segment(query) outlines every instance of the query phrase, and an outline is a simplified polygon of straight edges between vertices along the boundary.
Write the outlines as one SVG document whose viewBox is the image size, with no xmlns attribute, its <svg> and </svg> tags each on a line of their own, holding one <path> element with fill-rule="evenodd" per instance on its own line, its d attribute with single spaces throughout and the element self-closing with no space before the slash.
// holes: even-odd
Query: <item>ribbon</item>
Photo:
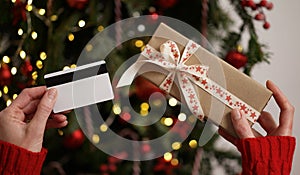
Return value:
<svg viewBox="0 0 300 175">
<path fill-rule="evenodd" d="M 119 80 L 117 87 L 121 87 L 126 86 L 131 84 L 135 76 L 140 68 L 146 63 L 150 63 L 158 66 L 168 71 L 169 73 L 160 85 L 161 89 L 169 93 L 176 78 L 177 79 L 179 86 L 189 110 L 203 122 L 204 114 L 194 84 L 201 88 L 219 100 L 226 105 L 231 108 L 238 108 L 244 112 L 250 122 L 255 123 L 260 114 L 259 112 L 225 89 L 212 80 L 208 78 L 207 74 L 208 70 L 208 66 L 198 64 L 192 65 L 186 65 L 185 63 L 201 46 L 191 40 L 187 44 L 181 56 L 179 49 L 176 43 L 170 40 L 168 40 L 160 46 L 160 52 L 156 50 L 152 47 L 150 45 L 146 45 L 145 48 L 141 54 L 148 59 L 140 59 L 126 70 Z"/>
</svg>

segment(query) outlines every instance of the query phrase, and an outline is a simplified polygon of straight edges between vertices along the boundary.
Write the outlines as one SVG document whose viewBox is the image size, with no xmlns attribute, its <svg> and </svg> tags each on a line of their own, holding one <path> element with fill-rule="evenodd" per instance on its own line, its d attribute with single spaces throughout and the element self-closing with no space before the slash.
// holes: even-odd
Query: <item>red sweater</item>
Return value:
<svg viewBox="0 0 300 175">
<path fill-rule="evenodd" d="M 243 170 L 242 175 L 289 175 L 291 170 L 294 151 L 296 142 L 294 137 L 273 136 L 271 137 L 252 138 L 246 139 L 241 139 L 238 145 L 238 148 L 242 155 L 242 166 Z M 0 141 L 0 175 L 39 175 L 41 171 L 42 165 L 47 153 L 46 149 L 43 148 L 40 153 L 35 153 L 28 151 L 24 149 L 8 143 Z"/>
</svg>

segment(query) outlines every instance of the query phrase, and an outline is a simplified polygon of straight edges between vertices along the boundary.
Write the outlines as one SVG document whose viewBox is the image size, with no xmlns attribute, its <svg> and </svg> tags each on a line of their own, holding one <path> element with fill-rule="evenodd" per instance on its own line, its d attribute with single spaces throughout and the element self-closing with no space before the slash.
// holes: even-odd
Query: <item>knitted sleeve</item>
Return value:
<svg viewBox="0 0 300 175">
<path fill-rule="evenodd" d="M 284 136 L 269 136 L 267 137 L 253 138 L 241 139 L 238 144 L 238 148 L 242 155 L 242 166 L 243 170 L 242 175 L 290 175 L 295 147 L 296 143 L 296 139 L 294 137 Z"/>
<path fill-rule="evenodd" d="M 40 152 L 37 153 L 29 151 L 25 149 L 9 143 L 0 140 L 0 174 L 3 175 L 40 175 L 42 166 L 46 156 L 47 152 L 47 150 L 43 148 Z"/>
</svg>

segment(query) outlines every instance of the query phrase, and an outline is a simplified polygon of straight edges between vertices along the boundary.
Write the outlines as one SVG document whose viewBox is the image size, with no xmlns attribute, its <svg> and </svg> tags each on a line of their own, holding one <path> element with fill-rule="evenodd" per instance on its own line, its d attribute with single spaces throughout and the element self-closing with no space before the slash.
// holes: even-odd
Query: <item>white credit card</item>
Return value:
<svg viewBox="0 0 300 175">
<path fill-rule="evenodd" d="M 54 106 L 53 112 L 57 113 L 89 105 L 113 99 L 114 96 L 110 79 L 106 67 L 105 61 L 99 61 L 97 62 L 80 66 L 70 69 L 47 74 L 44 77 L 46 85 L 48 89 L 52 88 L 56 88 L 58 93 L 56 102 Z"/>
</svg>

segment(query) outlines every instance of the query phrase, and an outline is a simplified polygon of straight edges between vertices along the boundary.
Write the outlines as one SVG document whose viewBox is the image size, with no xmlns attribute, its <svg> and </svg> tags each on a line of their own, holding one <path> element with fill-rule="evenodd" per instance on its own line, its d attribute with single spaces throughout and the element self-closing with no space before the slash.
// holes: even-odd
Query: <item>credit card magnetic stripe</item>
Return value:
<svg viewBox="0 0 300 175">
<path fill-rule="evenodd" d="M 75 78 L 74 80 L 74 81 L 78 80 L 91 77 L 97 75 L 104 74 L 102 73 L 107 73 L 106 64 L 104 63 L 102 64 L 91 67 L 90 67 L 83 69 L 78 69 L 77 71 L 75 67 L 74 71 L 67 72 L 67 73 L 49 77 L 47 78 L 45 78 L 45 82 L 48 88 L 51 87 L 63 84 L 68 83 L 73 81 L 73 78 Z M 75 77 L 73 76 L 75 75 Z"/>
</svg>

